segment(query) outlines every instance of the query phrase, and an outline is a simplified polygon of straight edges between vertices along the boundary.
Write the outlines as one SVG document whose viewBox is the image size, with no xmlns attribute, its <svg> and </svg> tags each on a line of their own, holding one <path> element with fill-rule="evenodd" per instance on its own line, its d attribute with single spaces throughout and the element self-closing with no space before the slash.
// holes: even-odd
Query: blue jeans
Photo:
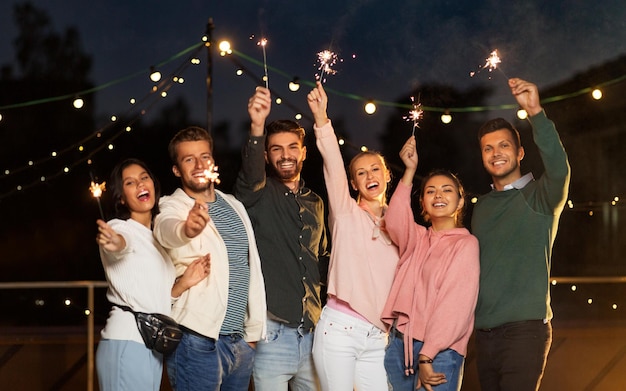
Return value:
<svg viewBox="0 0 626 391">
<path fill-rule="evenodd" d="M 414 361 L 413 366 L 414 374 L 405 375 L 404 352 L 404 343 L 403 338 L 394 335 L 390 332 L 390 342 L 387 348 L 385 356 L 385 366 L 389 383 L 389 390 L 396 391 L 415 391 L 419 374 L 419 366 L 418 359 L 419 353 L 423 345 L 421 341 L 413 340 Z M 457 352 L 451 349 L 447 349 L 438 353 L 433 360 L 433 371 L 445 374 L 447 382 L 436 386 L 432 386 L 432 389 L 438 391 L 456 391 L 460 390 L 463 376 L 464 357 Z M 420 390 L 425 389 L 421 386 Z"/>
<path fill-rule="evenodd" d="M 477 366 L 480 384 L 483 390 L 502 391 L 534 391 L 538 389 L 541 381 L 552 340 L 552 328 L 550 322 L 545 323 L 541 320 L 531 320 L 527 321 L 512 322 L 490 329 L 476 329 L 476 338 Z"/>
<path fill-rule="evenodd" d="M 236 391 L 247 390 L 250 382 L 255 352 L 240 336 L 221 336 L 216 340 L 198 335 L 184 330 L 182 338 L 175 352 L 166 358 L 168 374 L 172 388 L 177 391 L 194 391 L 198 390 L 209 391 L 227 390 Z"/>
<path fill-rule="evenodd" d="M 100 391 L 150 390 L 159 391 L 161 383 L 162 367 L 162 354 L 150 350 L 142 343 L 126 340 L 116 340 L 102 339 L 98 344 L 95 361 Z"/>
<path fill-rule="evenodd" d="M 255 391 L 287 391 L 289 386 L 290 391 L 308 391 L 320 389 L 312 358 L 313 330 L 304 330 L 300 328 L 288 327 L 283 324 L 267 319 L 267 337 L 257 343 L 253 374 Z"/>
</svg>

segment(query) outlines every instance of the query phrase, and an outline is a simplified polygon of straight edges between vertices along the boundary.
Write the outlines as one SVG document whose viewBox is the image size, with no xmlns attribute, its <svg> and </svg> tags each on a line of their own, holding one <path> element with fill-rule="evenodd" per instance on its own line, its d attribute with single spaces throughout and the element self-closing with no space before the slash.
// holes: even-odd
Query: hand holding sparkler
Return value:
<svg viewBox="0 0 626 391">
<path fill-rule="evenodd" d="M 105 184 L 106 186 L 106 181 L 101 184 L 96 183 L 92 179 L 89 189 L 92 194 L 93 197 L 96 198 L 102 220 L 106 220 L 105 219 L 100 199 L 102 195 L 102 194 L 106 189 Z"/>
<path fill-rule="evenodd" d="M 511 91 L 521 108 L 525 110 L 529 116 L 533 116 L 544 110 L 541 106 L 540 99 L 537 86 L 534 84 L 518 78 L 513 78 L 508 81 Z"/>
<path fill-rule="evenodd" d="M 206 226 L 210 220 L 207 204 L 201 202 L 197 200 L 189 212 L 186 220 L 184 224 L 184 234 L 189 238 L 194 238 L 200 234 Z"/>
<path fill-rule="evenodd" d="M 315 123 L 316 127 L 321 127 L 330 121 L 329 120 L 327 114 L 327 108 L 328 98 L 322 85 L 320 81 L 316 81 L 316 86 L 307 96 L 307 101 L 311 110 Z"/>
<path fill-rule="evenodd" d="M 104 221 L 100 219 L 97 220 L 98 229 L 98 233 L 96 237 L 96 243 L 107 251 L 112 252 L 118 252 L 123 250 L 126 246 L 125 240 L 123 236 L 115 232 L 111 226 Z"/>
<path fill-rule="evenodd" d="M 418 156 L 416 146 L 416 141 L 415 136 L 411 136 L 405 143 L 400 151 L 399 155 L 405 166 L 405 170 L 402 178 L 401 179 L 402 182 L 407 185 L 412 185 L 415 174 L 417 169 L 418 163 Z"/>
<path fill-rule="evenodd" d="M 261 87 L 257 87 L 253 96 L 249 98 L 248 107 L 248 111 L 251 121 L 251 135 L 257 137 L 262 136 L 264 132 L 266 119 L 269 115 L 271 110 L 271 95 L 268 89 Z"/>
<path fill-rule="evenodd" d="M 404 119 L 409 122 L 413 122 L 412 132 L 412 136 L 416 135 L 415 134 L 415 129 L 419 127 L 419 120 L 423 118 L 423 111 L 421 105 L 418 98 L 418 102 L 415 102 L 414 96 L 411 96 L 412 108 L 409 112 L 407 116 L 403 116 L 403 120 Z"/>
</svg>

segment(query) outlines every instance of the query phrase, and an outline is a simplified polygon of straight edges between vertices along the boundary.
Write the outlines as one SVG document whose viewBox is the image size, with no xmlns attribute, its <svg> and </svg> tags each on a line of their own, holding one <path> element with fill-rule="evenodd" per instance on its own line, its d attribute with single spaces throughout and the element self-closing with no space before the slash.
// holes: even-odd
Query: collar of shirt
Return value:
<svg viewBox="0 0 626 391">
<path fill-rule="evenodd" d="M 503 191 L 514 189 L 519 189 L 517 190 L 524 188 L 527 184 L 533 180 L 534 180 L 534 175 L 530 172 L 529 172 L 512 183 L 504 186 Z M 495 187 L 492 183 L 491 186 L 492 190 L 495 190 Z"/>
</svg>

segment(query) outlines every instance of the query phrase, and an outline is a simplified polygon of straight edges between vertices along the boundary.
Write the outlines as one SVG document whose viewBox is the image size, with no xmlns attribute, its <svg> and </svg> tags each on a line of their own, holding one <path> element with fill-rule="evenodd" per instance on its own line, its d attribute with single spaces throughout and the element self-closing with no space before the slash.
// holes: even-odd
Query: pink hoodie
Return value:
<svg viewBox="0 0 626 391">
<path fill-rule="evenodd" d="M 464 228 L 458 228 L 442 231 L 435 231 L 415 223 L 411 205 L 411 187 L 400 182 L 391 199 L 385 218 L 387 231 L 394 242 L 399 246 L 400 258 L 394 282 L 382 315 L 382 320 L 390 327 L 397 318 L 396 328 L 404 334 L 405 354 L 405 365 L 412 368 L 413 362 L 412 340 L 418 340 L 424 343 L 420 352 L 414 354 L 422 354 L 433 359 L 439 352 L 449 348 L 464 356 L 467 352 L 467 345 L 473 330 L 474 312 L 478 294 L 479 278 L 479 247 L 477 239 Z"/>
</svg>

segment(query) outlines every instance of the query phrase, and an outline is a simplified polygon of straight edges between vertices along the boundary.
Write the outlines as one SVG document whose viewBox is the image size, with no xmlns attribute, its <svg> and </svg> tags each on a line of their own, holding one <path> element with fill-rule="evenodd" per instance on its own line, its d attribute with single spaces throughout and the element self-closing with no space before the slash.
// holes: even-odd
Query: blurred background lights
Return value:
<svg viewBox="0 0 626 391">
<path fill-rule="evenodd" d="M 521 120 L 523 120 L 527 118 L 528 117 L 528 113 L 523 109 L 519 109 L 517 112 L 517 117 Z"/>
<path fill-rule="evenodd" d="M 441 115 L 441 119 L 442 123 L 447 124 L 448 124 L 452 121 L 452 117 L 448 111 L 445 112 L 445 113 Z"/>
<path fill-rule="evenodd" d="M 228 54 L 232 54 L 232 50 L 231 45 L 229 41 L 223 40 L 218 45 L 218 47 L 220 51 L 220 55 L 223 56 L 227 55 Z"/>
<path fill-rule="evenodd" d="M 149 77 L 151 81 L 155 82 L 155 83 L 161 80 L 162 75 L 160 74 L 162 73 L 157 70 L 156 70 L 154 66 L 151 66 L 150 69 L 150 73 Z"/>
<path fill-rule="evenodd" d="M 596 89 L 593 90 L 591 94 L 593 98 L 593 99 L 597 100 L 601 99 L 603 95 L 601 90 L 596 88 Z"/>
<path fill-rule="evenodd" d="M 377 108 L 374 102 L 372 101 L 370 101 L 365 104 L 364 109 L 367 114 L 371 115 L 375 113 Z"/>
<path fill-rule="evenodd" d="M 290 91 L 295 92 L 299 90 L 300 86 L 299 80 L 297 77 L 292 80 L 292 81 L 289 82 L 288 87 Z"/>
<path fill-rule="evenodd" d="M 76 98 L 75 98 L 73 102 L 73 106 L 77 109 L 81 109 L 84 105 L 84 101 L 82 98 L 78 97 Z"/>
</svg>

